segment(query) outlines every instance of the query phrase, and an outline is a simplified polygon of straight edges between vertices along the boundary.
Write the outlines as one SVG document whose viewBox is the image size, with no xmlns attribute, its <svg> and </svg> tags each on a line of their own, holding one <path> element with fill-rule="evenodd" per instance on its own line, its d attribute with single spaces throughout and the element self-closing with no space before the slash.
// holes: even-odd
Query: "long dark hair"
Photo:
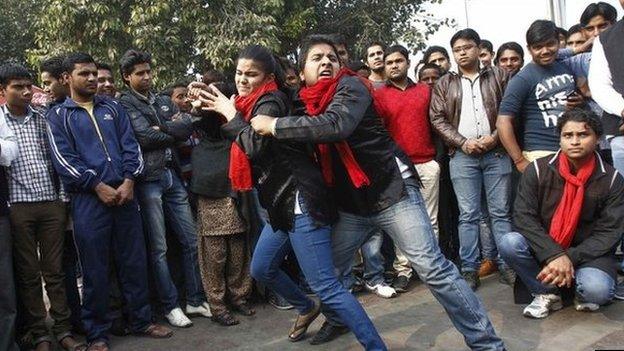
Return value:
<svg viewBox="0 0 624 351">
<path fill-rule="evenodd" d="M 285 75 L 280 64 L 278 62 L 270 50 L 263 46 L 259 45 L 251 45 L 244 48 L 239 54 L 237 60 L 243 59 L 254 60 L 265 74 L 273 74 L 277 85 L 280 90 L 283 90 L 285 86 Z"/>
</svg>

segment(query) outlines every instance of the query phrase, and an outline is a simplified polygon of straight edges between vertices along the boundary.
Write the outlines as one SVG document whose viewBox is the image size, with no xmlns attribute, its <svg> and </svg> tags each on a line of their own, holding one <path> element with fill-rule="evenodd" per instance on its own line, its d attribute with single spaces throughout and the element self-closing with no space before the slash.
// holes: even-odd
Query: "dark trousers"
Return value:
<svg viewBox="0 0 624 351">
<path fill-rule="evenodd" d="M 137 332 L 144 330 L 149 324 L 151 319 L 151 310 L 148 302 L 147 265 L 145 242 L 138 205 L 134 200 L 122 206 L 108 207 L 101 202 L 96 195 L 80 193 L 72 196 L 72 215 L 75 239 L 83 274 L 83 295 L 82 318 L 89 343 L 98 340 L 108 341 L 107 334 L 112 322 L 109 317 L 109 262 L 112 250 L 118 274 L 120 287 L 129 312 L 130 331 Z"/>
<path fill-rule="evenodd" d="M 16 351 L 18 348 L 15 342 L 16 297 L 13 277 L 12 244 L 9 221 L 8 217 L 2 216 L 0 219 L 0 308 L 0 350 Z"/>
<path fill-rule="evenodd" d="M 78 262 L 76 249 L 73 232 L 68 229 L 65 233 L 64 247 L 62 264 L 65 277 L 65 286 L 68 306 L 71 312 L 70 317 L 70 321 L 74 331 L 79 331 L 83 330 L 80 314 L 81 312 L 81 304 L 77 281 L 78 276 L 77 273 Z"/>
<path fill-rule="evenodd" d="M 12 204 L 10 217 L 12 226 L 15 272 L 17 287 L 17 292 L 22 300 L 25 329 L 30 335 L 34 344 L 50 339 L 46 324 L 47 311 L 44 304 L 41 278 L 45 283 L 45 288 L 50 301 L 50 315 L 54 322 L 52 332 L 59 340 L 71 334 L 70 312 L 67 302 L 62 261 L 66 220 L 66 205 L 60 201 L 47 201 L 31 203 L 18 203 Z"/>
</svg>

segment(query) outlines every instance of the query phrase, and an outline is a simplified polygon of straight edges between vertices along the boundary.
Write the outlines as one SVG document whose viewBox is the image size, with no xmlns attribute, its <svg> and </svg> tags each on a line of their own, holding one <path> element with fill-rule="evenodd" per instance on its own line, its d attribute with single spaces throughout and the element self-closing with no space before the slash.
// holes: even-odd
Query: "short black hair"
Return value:
<svg viewBox="0 0 624 351">
<path fill-rule="evenodd" d="M 69 53 L 64 59 L 63 62 L 63 68 L 65 72 L 71 74 L 75 68 L 75 64 L 87 64 L 91 63 L 95 64 L 95 61 L 92 56 L 86 53 L 80 52 Z"/>
<path fill-rule="evenodd" d="M 580 24 L 585 27 L 593 17 L 597 16 L 601 16 L 607 21 L 611 23 L 615 22 L 617 18 L 617 12 L 616 8 L 609 4 L 604 2 L 599 2 L 597 3 L 592 3 L 587 6 L 583 12 L 580 19 Z"/>
<path fill-rule="evenodd" d="M 163 90 L 161 94 L 167 96 L 172 97 L 173 93 L 173 91 L 177 88 L 185 88 L 190 84 L 186 81 L 182 80 L 180 80 L 168 86 Z"/>
<path fill-rule="evenodd" d="M 348 63 L 347 63 L 346 67 L 351 70 L 356 72 L 362 69 L 370 70 L 368 66 L 364 63 L 360 61 L 352 61 Z"/>
<path fill-rule="evenodd" d="M 582 33 L 582 30 L 583 28 L 581 24 L 575 24 L 568 29 L 568 35 L 566 39 L 576 33 Z"/>
<path fill-rule="evenodd" d="M 340 33 L 333 33 L 328 35 L 330 39 L 334 42 L 335 45 L 343 45 L 346 49 L 348 45 L 347 42 L 347 41 L 344 35 Z"/>
<path fill-rule="evenodd" d="M 418 80 L 420 80 L 423 72 L 424 71 L 428 69 L 432 69 L 437 71 L 440 76 L 444 75 L 443 74 L 442 69 L 437 65 L 433 63 L 424 63 L 426 64 L 422 65 L 418 71 Z"/>
<path fill-rule="evenodd" d="M 439 53 L 443 55 L 446 59 L 450 61 L 450 57 L 447 50 L 443 47 L 439 46 L 432 46 L 428 48 L 427 48 L 423 55 L 423 57 L 422 61 L 425 63 L 429 63 L 430 56 L 435 53 Z"/>
<path fill-rule="evenodd" d="M 300 46 L 300 52 L 298 64 L 301 71 L 304 69 L 308 54 L 312 47 L 321 44 L 325 44 L 331 46 L 337 57 L 338 55 L 337 50 L 333 41 L 329 36 L 325 35 L 316 34 L 312 34 L 305 38 L 302 42 Z"/>
<path fill-rule="evenodd" d="M 485 39 L 481 39 L 481 43 L 479 44 L 479 48 L 481 49 L 485 49 L 492 54 L 494 54 L 494 52 L 493 45 L 491 41 Z"/>
<path fill-rule="evenodd" d="M 26 79 L 33 81 L 32 76 L 30 72 L 23 66 L 19 64 L 13 63 L 7 63 L 0 66 L 0 85 L 5 86 L 9 84 L 11 80 Z"/>
<path fill-rule="evenodd" d="M 537 44 L 546 42 L 550 40 L 554 39 L 558 40 L 558 36 L 559 32 L 554 22 L 547 20 L 536 20 L 531 24 L 526 33 L 526 39 L 527 45 L 531 46 Z"/>
<path fill-rule="evenodd" d="M 291 60 L 286 57 L 278 57 L 278 62 L 281 66 L 285 74 L 288 70 L 293 70 L 297 75 L 299 72 L 295 64 Z"/>
<path fill-rule="evenodd" d="M 65 71 L 63 65 L 64 57 L 60 56 L 55 56 L 41 62 L 40 67 L 40 72 L 46 72 L 56 79 L 60 79 L 62 75 Z"/>
<path fill-rule="evenodd" d="M 566 123 L 570 121 L 586 123 L 595 133 L 599 138 L 603 133 L 603 127 L 599 117 L 592 111 L 580 108 L 575 108 L 565 112 L 558 118 L 557 125 L 557 130 L 560 135 L 563 128 Z"/>
<path fill-rule="evenodd" d="M 524 61 L 524 51 L 522 47 L 519 43 L 515 42 L 511 41 L 513 42 L 507 42 L 502 44 L 497 50 L 495 60 L 494 59 L 495 64 L 498 64 L 499 59 L 501 55 L 502 55 L 504 51 L 509 50 L 516 52 L 520 57 L 523 63 Z"/>
<path fill-rule="evenodd" d="M 126 51 L 119 61 L 120 72 L 122 76 L 126 75 L 131 74 L 134 70 L 135 65 L 142 64 L 146 63 L 151 64 L 152 61 L 151 56 L 149 53 L 133 49 L 131 49 Z"/>
<path fill-rule="evenodd" d="M 102 62 L 96 62 L 96 66 L 98 70 L 107 70 L 113 73 L 113 71 L 110 65 L 107 64 Z"/>
<path fill-rule="evenodd" d="M 457 40 L 461 39 L 474 41 L 477 46 L 481 44 L 481 40 L 479 34 L 474 30 L 470 28 L 467 28 L 460 30 L 453 35 L 450 41 L 451 48 Z"/>
<path fill-rule="evenodd" d="M 393 45 L 384 50 L 384 60 L 389 55 L 395 53 L 399 53 L 403 56 L 404 56 L 407 61 L 409 61 L 409 51 L 404 46 L 400 45 Z"/>
<path fill-rule="evenodd" d="M 558 35 L 560 36 L 564 36 L 562 37 L 567 38 L 569 34 L 568 35 L 568 31 L 561 27 L 556 27 Z"/>
<path fill-rule="evenodd" d="M 206 84 L 210 84 L 214 83 L 225 82 L 226 79 L 224 74 L 220 71 L 213 69 L 208 69 L 203 73 L 202 78 L 202 82 Z"/>
</svg>

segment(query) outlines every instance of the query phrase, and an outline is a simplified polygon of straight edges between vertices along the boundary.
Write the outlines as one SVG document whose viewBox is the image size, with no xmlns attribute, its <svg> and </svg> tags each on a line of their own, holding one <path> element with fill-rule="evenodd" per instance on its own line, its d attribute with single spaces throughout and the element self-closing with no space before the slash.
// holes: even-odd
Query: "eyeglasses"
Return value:
<svg viewBox="0 0 624 351">
<path fill-rule="evenodd" d="M 470 45 L 466 45 L 453 48 L 452 51 L 455 53 L 461 53 L 459 52 L 464 51 L 466 52 L 471 50 L 475 48 L 477 46 L 473 44 L 468 44 Z"/>
</svg>

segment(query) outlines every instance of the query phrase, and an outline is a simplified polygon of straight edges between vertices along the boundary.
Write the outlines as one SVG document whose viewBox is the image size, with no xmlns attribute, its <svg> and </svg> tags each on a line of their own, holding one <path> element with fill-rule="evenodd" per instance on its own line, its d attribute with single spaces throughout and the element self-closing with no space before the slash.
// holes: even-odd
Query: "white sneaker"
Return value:
<svg viewBox="0 0 624 351">
<path fill-rule="evenodd" d="M 600 306 L 598 304 L 585 302 L 581 302 L 576 299 L 574 301 L 575 309 L 578 311 L 588 312 L 592 312 L 598 310 Z"/>
<path fill-rule="evenodd" d="M 208 302 L 203 302 L 202 304 L 196 307 L 187 304 L 186 309 L 186 314 L 189 316 L 202 316 L 208 318 L 213 317 L 208 304 L 206 303 Z"/>
<path fill-rule="evenodd" d="M 523 315 L 527 317 L 540 319 L 548 316 L 550 311 L 554 311 L 559 310 L 563 307 L 561 298 L 559 295 L 551 294 L 544 294 L 542 295 L 536 295 L 531 303 L 523 310 Z"/>
<path fill-rule="evenodd" d="M 187 328 L 192 326 L 193 323 L 190 320 L 184 313 L 181 308 L 177 307 L 172 310 L 165 316 L 170 324 L 175 327 L 183 328 Z"/>
<path fill-rule="evenodd" d="M 367 283 L 365 283 L 365 288 L 369 291 L 374 293 L 379 296 L 383 298 L 391 298 L 397 296 L 397 293 L 395 289 L 388 285 L 381 283 L 374 286 L 372 286 Z"/>
</svg>

